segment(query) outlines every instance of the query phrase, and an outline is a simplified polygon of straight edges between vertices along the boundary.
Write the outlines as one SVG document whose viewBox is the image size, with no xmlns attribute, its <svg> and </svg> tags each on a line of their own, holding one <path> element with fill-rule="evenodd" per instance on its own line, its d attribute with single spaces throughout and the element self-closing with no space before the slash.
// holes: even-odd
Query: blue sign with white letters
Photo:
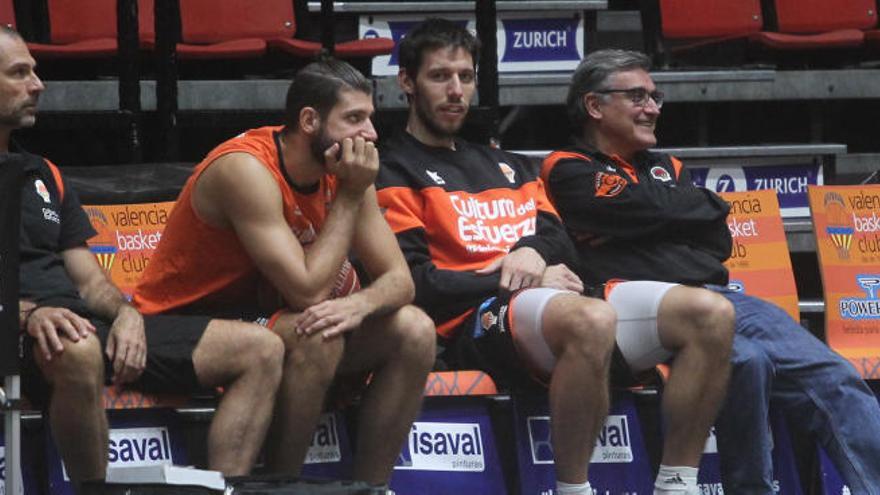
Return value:
<svg viewBox="0 0 880 495">
<path fill-rule="evenodd" d="M 447 495 L 451 493 L 480 495 L 488 493 L 502 495 L 507 493 L 493 432 L 488 406 L 490 399 L 471 397 L 442 397 L 442 402 L 426 398 L 421 413 L 412 426 L 394 467 L 390 488 L 400 495 Z"/>
<path fill-rule="evenodd" d="M 33 447 L 40 444 L 34 437 L 35 433 L 23 429 L 21 433 L 22 437 L 21 446 L 20 470 L 23 487 L 19 487 L 22 491 L 14 495 L 19 495 L 39 492 L 38 486 L 33 472 L 39 472 L 36 464 L 38 461 L 39 456 L 37 452 L 38 448 Z M 7 473 L 5 434 L 2 430 L 2 425 L 0 425 L 0 495 L 5 495 L 5 485 Z"/>
<path fill-rule="evenodd" d="M 184 439 L 178 420 L 172 410 L 165 409 L 111 410 L 108 454 L 109 466 L 142 466 L 167 464 L 186 465 L 187 461 Z M 50 492 L 54 495 L 74 495 L 73 489 L 51 435 L 48 425 L 45 433 Z"/>
<path fill-rule="evenodd" d="M 828 495 L 851 495 L 851 490 L 844 482 L 839 472 L 831 461 L 826 452 L 821 447 L 817 447 L 819 452 L 821 475 L 823 487 L 823 494 Z"/>
<path fill-rule="evenodd" d="M 596 495 L 626 494 L 631 495 L 647 495 L 653 492 L 653 476 L 631 393 L 616 391 L 609 415 L 596 441 L 589 469 L 590 483 Z M 550 423 L 549 407 L 546 394 L 541 396 L 515 397 L 514 414 L 518 461 L 520 476 L 521 493 L 548 495 L 554 494 L 556 481 Z"/>
<path fill-rule="evenodd" d="M 807 189 L 809 185 L 820 185 L 824 183 L 821 165 L 817 162 L 807 164 L 738 166 L 728 165 L 707 168 L 699 167 L 688 168 L 695 185 L 719 192 L 751 191 L 766 189 L 776 189 L 782 217 L 809 216 Z"/>
<path fill-rule="evenodd" d="M 771 408 L 770 415 L 771 428 L 773 437 L 773 447 L 772 455 L 774 474 L 774 492 L 793 495 L 803 495 L 788 429 L 783 415 Z M 701 494 L 724 494 L 721 481 L 720 464 L 714 427 L 702 456 L 698 478 L 698 482 Z"/>
<path fill-rule="evenodd" d="M 353 457 L 343 412 L 339 411 L 324 413 L 318 421 L 302 470 L 302 476 L 309 477 L 331 479 L 351 479 L 352 475 Z"/>
<path fill-rule="evenodd" d="M 536 19 L 505 19 L 501 21 L 503 26 L 505 47 L 504 54 L 500 62 L 569 61 L 578 62 L 580 58 L 577 42 L 579 18 L 538 18 Z"/>
<path fill-rule="evenodd" d="M 584 55 L 585 22 L 581 12 L 505 12 L 499 12 L 496 22 L 498 73 L 525 72 L 573 71 Z M 359 37 L 363 39 L 379 37 L 391 38 L 395 43 L 393 54 L 374 57 L 372 64 L 372 76 L 389 76 L 398 74 L 399 55 L 397 47 L 400 41 L 413 26 L 424 20 L 424 15 L 414 14 L 362 15 L 359 20 Z M 460 24 L 471 32 L 476 33 L 476 23 L 473 13 L 445 13 L 444 18 Z"/>
</svg>

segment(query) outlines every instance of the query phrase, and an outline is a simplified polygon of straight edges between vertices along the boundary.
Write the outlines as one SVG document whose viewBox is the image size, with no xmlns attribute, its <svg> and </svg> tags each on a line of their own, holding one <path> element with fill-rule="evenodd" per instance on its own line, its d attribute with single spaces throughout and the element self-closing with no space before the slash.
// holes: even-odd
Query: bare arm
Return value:
<svg viewBox="0 0 880 495">
<path fill-rule="evenodd" d="M 96 315 L 109 320 L 115 319 L 120 311 L 124 311 L 131 307 L 123 295 L 109 279 L 95 257 L 85 245 L 63 251 L 62 255 L 67 273 L 76 286 L 90 311 Z"/>
<path fill-rule="evenodd" d="M 397 309 L 413 301 L 415 290 L 410 271 L 394 235 L 381 213 L 377 203 L 375 188 L 368 190 L 355 235 L 354 244 L 355 253 L 364 265 L 372 280 L 371 286 L 357 293 L 368 300 L 372 308 L 370 314 L 382 313 Z"/>
<path fill-rule="evenodd" d="M 358 327 L 366 317 L 388 313 L 412 302 L 415 292 L 413 281 L 408 267 L 394 235 L 378 208 L 375 190 L 372 186 L 367 191 L 357 222 L 353 242 L 353 248 L 358 258 L 364 265 L 372 280 L 370 286 L 343 298 L 325 301 L 309 308 L 303 313 L 298 323 L 298 331 L 302 333 L 321 332 L 327 339 Z"/>
<path fill-rule="evenodd" d="M 241 243 L 259 269 L 282 295 L 291 309 L 301 310 L 328 298 L 337 273 L 350 248 L 355 224 L 363 201 L 364 189 L 371 183 L 378 165 L 378 157 L 372 144 L 366 145 L 362 143 L 358 149 L 348 140 L 338 167 L 345 169 L 338 173 L 340 186 L 327 217 L 315 242 L 306 251 L 291 230 L 284 217 L 282 196 L 274 178 L 254 156 L 243 153 L 234 153 L 220 157 L 200 178 L 193 199 L 194 207 L 199 214 L 216 226 L 234 229 Z"/>
<path fill-rule="evenodd" d="M 134 307 L 130 305 L 123 295 L 111 281 L 87 247 L 81 246 L 63 251 L 62 256 L 69 276 L 76 286 L 87 307 L 96 315 L 113 321 L 105 349 L 108 358 L 113 361 L 114 376 L 113 381 L 118 384 L 131 382 L 139 377 L 146 365 L 146 342 L 143 317 Z"/>
</svg>

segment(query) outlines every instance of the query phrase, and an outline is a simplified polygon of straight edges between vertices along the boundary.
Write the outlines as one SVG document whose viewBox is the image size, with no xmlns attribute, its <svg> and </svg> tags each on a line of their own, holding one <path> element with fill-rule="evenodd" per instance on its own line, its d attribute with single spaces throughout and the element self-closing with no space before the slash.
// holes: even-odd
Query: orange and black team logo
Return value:
<svg viewBox="0 0 880 495">
<path fill-rule="evenodd" d="M 488 331 L 491 327 L 497 323 L 498 319 L 496 315 L 490 310 L 482 313 L 480 317 L 480 321 L 482 329 Z"/>
<path fill-rule="evenodd" d="M 595 197 L 613 197 L 618 195 L 623 191 L 627 184 L 626 179 L 617 175 L 598 172 L 595 179 Z"/>
<path fill-rule="evenodd" d="M 854 232 L 854 229 L 850 214 L 841 195 L 836 192 L 827 192 L 824 197 L 824 203 L 827 221 L 826 232 L 832 241 L 836 249 L 838 257 L 842 260 L 849 259 L 849 254 Z"/>
</svg>

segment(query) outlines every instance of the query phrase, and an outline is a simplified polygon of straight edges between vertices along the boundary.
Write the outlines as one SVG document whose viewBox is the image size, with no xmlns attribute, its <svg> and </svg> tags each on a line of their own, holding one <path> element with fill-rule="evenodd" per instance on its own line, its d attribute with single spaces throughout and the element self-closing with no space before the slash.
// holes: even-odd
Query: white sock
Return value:
<svg viewBox="0 0 880 495">
<path fill-rule="evenodd" d="M 698 468 L 685 466 L 667 466 L 661 464 L 654 486 L 654 495 L 690 495 L 699 493 L 697 483 Z"/>
<path fill-rule="evenodd" d="M 572 484 L 563 482 L 557 480 L 555 495 L 593 495 L 592 489 L 589 481 L 582 484 Z"/>
</svg>

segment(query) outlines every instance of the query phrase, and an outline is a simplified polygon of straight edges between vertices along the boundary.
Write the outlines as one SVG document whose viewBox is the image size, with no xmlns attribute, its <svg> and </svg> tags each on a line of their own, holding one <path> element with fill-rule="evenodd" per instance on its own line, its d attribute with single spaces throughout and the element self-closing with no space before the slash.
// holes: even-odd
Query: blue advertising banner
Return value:
<svg viewBox="0 0 880 495">
<path fill-rule="evenodd" d="M 19 486 L 18 495 L 37 493 L 41 491 L 38 486 L 34 473 L 40 471 L 36 464 L 39 460 L 38 452 L 40 443 L 33 433 L 23 429 L 22 434 L 21 471 L 23 486 Z M 6 478 L 6 461 L 5 436 L 0 429 L 0 495 L 6 495 L 6 490 L 5 486 Z"/>
<path fill-rule="evenodd" d="M 818 447 L 820 463 L 820 468 L 823 487 L 823 495 L 851 495 L 850 488 L 844 482 L 839 472 L 831 461 L 822 447 Z"/>
<path fill-rule="evenodd" d="M 596 495 L 650 495 L 653 491 L 654 476 L 651 469 L 632 395 L 628 392 L 615 392 L 609 414 L 596 442 L 590 463 L 589 474 L 590 483 Z M 514 418 L 521 493 L 553 495 L 555 488 L 555 475 L 553 449 L 550 434 L 550 421 L 547 396 L 514 397 Z"/>
<path fill-rule="evenodd" d="M 444 397 L 442 401 L 425 400 L 421 413 L 412 426 L 402 450 L 395 464 L 390 486 L 398 495 L 474 495 L 491 494 L 503 495 L 507 493 L 488 409 L 488 399 L 462 397 L 460 401 Z"/>
<path fill-rule="evenodd" d="M 790 495 L 803 495 L 788 429 L 782 414 L 771 409 L 770 417 L 774 446 L 772 455 L 774 471 L 774 492 Z M 713 494 L 723 495 L 724 493 L 721 481 L 720 464 L 714 426 L 705 447 L 700 466 L 698 477 L 698 482 L 701 494 L 706 495 Z"/>
<path fill-rule="evenodd" d="M 184 438 L 180 423 L 174 411 L 166 409 L 142 409 L 138 410 L 117 411 L 110 416 L 109 449 L 109 466 L 126 467 L 158 465 L 187 465 L 187 459 Z M 50 492 L 54 495 L 74 495 L 73 489 L 51 436 L 51 432 L 47 423 L 46 430 L 46 457 Z"/>
<path fill-rule="evenodd" d="M 500 73 L 525 72 L 572 71 L 584 56 L 584 23 L 582 14 L 574 11 L 545 13 L 531 12 L 506 12 L 498 12 L 497 29 L 498 51 L 498 69 Z M 359 23 L 359 37 L 363 39 L 379 37 L 391 38 L 397 44 L 411 27 L 424 19 L 424 15 L 397 14 L 361 16 Z M 391 55 L 375 57 L 372 64 L 372 74 L 376 76 L 396 75 L 398 71 L 398 54 L 396 46 Z M 446 19 L 459 22 L 472 31 L 476 33 L 475 20 L 472 13 L 443 14 Z"/>
<path fill-rule="evenodd" d="M 766 189 L 776 190 L 782 217 L 809 217 L 807 190 L 808 185 L 820 185 L 824 183 L 821 164 L 810 162 L 801 164 L 761 165 L 747 166 L 725 165 L 721 166 L 703 167 L 698 165 L 688 167 L 694 183 L 699 186 L 718 192 L 750 191 Z"/>
<path fill-rule="evenodd" d="M 351 479 L 353 462 L 353 454 L 351 450 L 349 437 L 343 412 L 336 411 L 323 414 L 320 418 L 318 423 L 302 469 L 302 476 L 307 477 L 333 479 Z"/>
</svg>

